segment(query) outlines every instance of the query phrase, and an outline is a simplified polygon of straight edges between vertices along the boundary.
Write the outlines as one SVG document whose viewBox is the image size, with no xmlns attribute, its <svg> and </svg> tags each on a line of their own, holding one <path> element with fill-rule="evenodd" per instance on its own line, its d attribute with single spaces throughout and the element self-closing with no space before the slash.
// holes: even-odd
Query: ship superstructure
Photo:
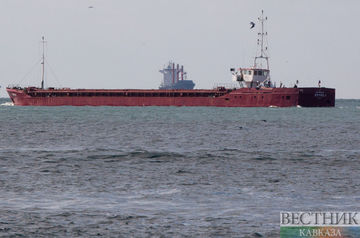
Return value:
<svg viewBox="0 0 360 238">
<path fill-rule="evenodd" d="M 175 69 L 175 63 L 170 61 L 167 66 L 162 69 L 158 71 L 163 74 L 163 79 L 159 88 L 160 89 L 193 89 L 195 85 L 193 81 L 191 80 L 187 80 L 187 72 L 184 71 L 184 67 L 183 64 L 180 68 L 179 64 L 177 64 Z"/>
<path fill-rule="evenodd" d="M 268 48 L 266 38 L 268 33 L 264 31 L 264 24 L 267 19 L 263 14 L 263 10 L 262 13 L 258 20 L 261 26 L 257 41 L 258 48 L 259 54 L 255 57 L 253 66 L 248 68 L 240 68 L 236 69 L 231 67 L 232 76 L 232 80 L 240 83 L 240 87 L 253 88 L 258 88 L 263 87 L 268 88 L 276 86 L 271 82 L 269 64 L 269 58 L 267 52 Z M 252 22 L 252 28 L 256 25 Z"/>
</svg>

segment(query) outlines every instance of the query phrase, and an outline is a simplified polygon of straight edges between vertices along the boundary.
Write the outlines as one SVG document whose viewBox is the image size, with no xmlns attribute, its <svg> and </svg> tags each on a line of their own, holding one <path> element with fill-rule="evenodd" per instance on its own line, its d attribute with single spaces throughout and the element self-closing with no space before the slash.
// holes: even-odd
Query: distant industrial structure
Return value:
<svg viewBox="0 0 360 238">
<path fill-rule="evenodd" d="M 177 64 L 175 69 L 175 63 L 169 61 L 168 66 L 158 71 L 163 74 L 163 79 L 160 85 L 159 89 L 193 89 L 195 85 L 193 81 L 191 80 L 187 80 L 187 72 L 184 72 L 184 68 L 183 65 L 179 66 L 179 64 Z"/>
</svg>

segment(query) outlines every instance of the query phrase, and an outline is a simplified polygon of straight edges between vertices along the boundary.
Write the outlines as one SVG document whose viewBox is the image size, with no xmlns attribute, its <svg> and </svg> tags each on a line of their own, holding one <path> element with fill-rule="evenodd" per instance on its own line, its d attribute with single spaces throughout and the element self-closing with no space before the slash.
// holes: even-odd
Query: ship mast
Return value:
<svg viewBox="0 0 360 238">
<path fill-rule="evenodd" d="M 44 89 L 44 82 L 45 66 L 45 45 L 46 41 L 44 40 L 44 36 L 42 36 L 42 63 L 41 61 L 42 67 L 42 76 L 41 85 L 41 89 Z"/>
<path fill-rule="evenodd" d="M 268 60 L 269 58 L 266 53 L 267 49 L 267 46 L 264 47 L 264 39 L 267 35 L 267 32 L 264 33 L 264 23 L 267 19 L 267 17 L 264 18 L 264 11 L 262 10 L 261 18 L 260 16 L 258 19 L 261 24 L 261 32 L 258 33 L 259 38 L 258 39 L 258 46 L 260 43 L 260 56 L 256 56 L 254 62 L 254 68 L 258 67 L 257 66 L 257 59 L 265 59 L 267 64 L 267 68 L 269 71 L 269 62 Z"/>
</svg>

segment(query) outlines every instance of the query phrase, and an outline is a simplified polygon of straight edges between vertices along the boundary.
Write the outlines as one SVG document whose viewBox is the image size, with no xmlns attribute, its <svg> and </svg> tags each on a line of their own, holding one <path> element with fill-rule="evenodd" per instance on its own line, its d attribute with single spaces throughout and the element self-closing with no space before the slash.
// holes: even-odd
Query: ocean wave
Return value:
<svg viewBox="0 0 360 238">
<path fill-rule="evenodd" d="M 0 106 L 13 106 L 15 105 L 11 102 L 4 102 L 6 103 L 1 103 Z"/>
<path fill-rule="evenodd" d="M 161 163 L 169 159 L 173 159 L 181 157 L 184 157 L 184 155 L 177 153 L 171 152 L 167 152 L 145 151 L 127 151 L 129 152 L 122 151 L 124 152 L 118 151 L 108 151 L 110 152 L 102 153 L 98 153 L 94 152 L 91 154 L 89 154 L 86 158 L 90 160 L 94 160 L 98 159 L 105 160 L 108 162 L 113 162 L 120 159 L 130 159 L 134 158 L 143 159 L 152 159 L 151 162 L 156 163 Z"/>
</svg>

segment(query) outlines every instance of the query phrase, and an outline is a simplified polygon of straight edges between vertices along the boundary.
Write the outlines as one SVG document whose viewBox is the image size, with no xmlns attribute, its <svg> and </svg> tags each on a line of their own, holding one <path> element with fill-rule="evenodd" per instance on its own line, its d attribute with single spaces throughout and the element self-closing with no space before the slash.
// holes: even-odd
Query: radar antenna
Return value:
<svg viewBox="0 0 360 238">
<path fill-rule="evenodd" d="M 257 59 L 265 59 L 267 66 L 268 71 L 269 69 L 269 58 L 267 54 L 266 55 L 267 47 L 268 46 L 264 46 L 264 38 L 267 37 L 267 32 L 264 33 L 264 23 L 267 19 L 267 17 L 264 18 L 264 12 L 262 9 L 262 13 L 260 18 L 259 16 L 258 19 L 261 24 L 261 32 L 258 33 L 258 37 L 259 37 L 257 41 L 259 46 L 260 43 L 260 55 L 255 57 L 254 64 L 254 68 L 257 68 Z"/>
</svg>

